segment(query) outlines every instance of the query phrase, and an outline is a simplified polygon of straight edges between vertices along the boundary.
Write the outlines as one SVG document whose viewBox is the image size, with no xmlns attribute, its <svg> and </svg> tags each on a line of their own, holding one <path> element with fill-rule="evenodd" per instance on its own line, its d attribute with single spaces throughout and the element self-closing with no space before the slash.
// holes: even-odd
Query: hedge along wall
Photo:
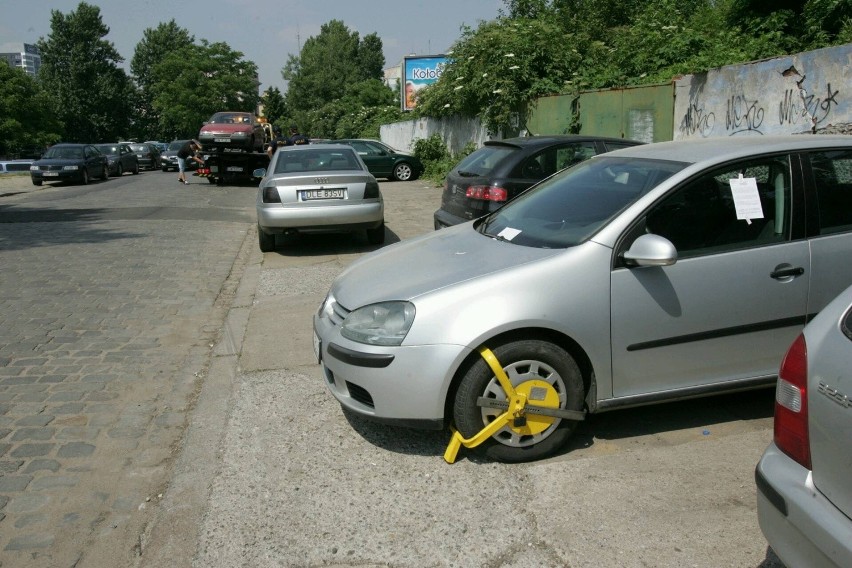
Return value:
<svg viewBox="0 0 852 568">
<path fill-rule="evenodd" d="M 728 136 L 815 133 L 852 133 L 852 43 L 799 54 L 739 65 L 733 65 L 675 79 L 674 139 Z"/>
</svg>

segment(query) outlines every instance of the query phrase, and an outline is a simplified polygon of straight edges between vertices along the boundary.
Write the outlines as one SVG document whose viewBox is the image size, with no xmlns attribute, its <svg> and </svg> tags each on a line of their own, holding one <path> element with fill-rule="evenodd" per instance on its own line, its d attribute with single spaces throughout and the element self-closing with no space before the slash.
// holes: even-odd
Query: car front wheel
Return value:
<svg viewBox="0 0 852 568">
<path fill-rule="evenodd" d="M 531 405 L 577 411 L 581 411 L 584 403 L 583 379 L 579 368 L 572 356 L 560 347 L 543 340 L 522 340 L 500 345 L 492 350 L 498 366 L 503 369 L 516 393 L 524 394 Z M 490 459 L 511 463 L 536 460 L 551 455 L 567 443 L 577 424 L 574 420 L 526 412 L 521 420 L 508 422 L 489 439 L 473 449 L 478 453 Z M 463 375 L 455 395 L 453 413 L 455 426 L 462 436 L 470 439 L 506 411 L 507 405 L 501 408 L 499 404 L 508 402 L 506 393 L 485 358 L 479 356 Z M 493 404 L 483 406 L 479 401 L 480 397 Z"/>
<path fill-rule="evenodd" d="M 81 182 L 84 186 L 89 184 L 90 178 L 88 170 L 84 168 L 82 171 L 81 178 Z"/>
<path fill-rule="evenodd" d="M 137 175 L 140 173 L 140 169 L 139 164 L 137 161 L 134 165 L 134 168 L 132 173 L 135 175 Z"/>
<path fill-rule="evenodd" d="M 395 179 L 399 181 L 408 181 L 413 179 L 413 171 L 411 167 L 408 163 L 402 162 L 394 166 L 393 174 Z"/>
<path fill-rule="evenodd" d="M 108 180 L 109 176 L 109 170 L 108 165 L 104 165 L 103 167 L 102 178 L 104 181 Z"/>
<path fill-rule="evenodd" d="M 275 234 L 268 234 L 263 231 L 259 225 L 257 227 L 259 248 L 261 252 L 271 252 L 275 250 Z"/>
</svg>

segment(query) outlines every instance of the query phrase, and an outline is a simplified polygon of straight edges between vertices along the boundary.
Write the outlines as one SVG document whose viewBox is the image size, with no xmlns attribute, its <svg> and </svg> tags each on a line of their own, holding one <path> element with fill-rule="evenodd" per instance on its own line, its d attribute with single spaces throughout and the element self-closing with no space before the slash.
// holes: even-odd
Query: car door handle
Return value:
<svg viewBox="0 0 852 568">
<path fill-rule="evenodd" d="M 800 267 L 796 267 L 788 266 L 789 267 L 780 268 L 776 269 L 769 274 L 774 279 L 779 279 L 800 276 L 804 274 L 804 268 Z"/>
</svg>

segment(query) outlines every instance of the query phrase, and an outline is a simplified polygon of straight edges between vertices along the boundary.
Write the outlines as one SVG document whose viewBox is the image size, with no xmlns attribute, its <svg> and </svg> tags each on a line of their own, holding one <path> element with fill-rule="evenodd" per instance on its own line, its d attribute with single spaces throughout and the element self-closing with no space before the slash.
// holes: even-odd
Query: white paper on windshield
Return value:
<svg viewBox="0 0 852 568">
<path fill-rule="evenodd" d="M 513 240 L 517 235 L 521 233 L 521 230 L 516 229 L 508 227 L 499 232 L 497 236 L 509 241 Z"/>
<path fill-rule="evenodd" d="M 744 178 L 741 173 L 739 178 L 730 179 L 729 182 L 731 187 L 733 199 L 738 220 L 746 220 L 749 225 L 752 219 L 763 219 L 764 215 L 757 186 L 756 178 Z"/>
</svg>

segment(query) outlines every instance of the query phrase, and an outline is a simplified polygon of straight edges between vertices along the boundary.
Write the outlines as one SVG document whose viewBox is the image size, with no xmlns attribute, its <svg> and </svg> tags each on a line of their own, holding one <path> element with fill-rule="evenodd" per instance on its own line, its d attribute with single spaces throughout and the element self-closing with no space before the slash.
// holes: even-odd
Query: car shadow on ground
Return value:
<svg viewBox="0 0 852 568">
<path fill-rule="evenodd" d="M 293 257 L 316 256 L 330 256 L 369 253 L 402 240 L 394 231 L 385 226 L 385 240 L 384 244 L 374 245 L 369 243 L 364 231 L 358 231 L 335 233 L 313 233 L 282 235 L 276 235 L 276 246 L 274 252 L 282 256 Z"/>
<path fill-rule="evenodd" d="M 680 401 L 590 415 L 586 421 L 580 423 L 569 444 L 553 457 L 563 456 L 575 450 L 592 447 L 597 440 L 611 441 L 683 431 L 694 430 L 699 436 L 715 436 L 728 424 L 772 418 L 774 410 L 774 389 L 763 389 L 747 392 Z M 450 440 L 450 431 L 426 431 L 380 424 L 345 410 L 344 415 L 353 429 L 367 441 L 385 450 L 398 453 L 429 456 L 442 456 Z M 464 451 L 458 458 L 480 463 L 488 460 L 481 460 L 472 452 Z M 768 568 L 778 566 L 770 563 L 761 568 Z"/>
</svg>

